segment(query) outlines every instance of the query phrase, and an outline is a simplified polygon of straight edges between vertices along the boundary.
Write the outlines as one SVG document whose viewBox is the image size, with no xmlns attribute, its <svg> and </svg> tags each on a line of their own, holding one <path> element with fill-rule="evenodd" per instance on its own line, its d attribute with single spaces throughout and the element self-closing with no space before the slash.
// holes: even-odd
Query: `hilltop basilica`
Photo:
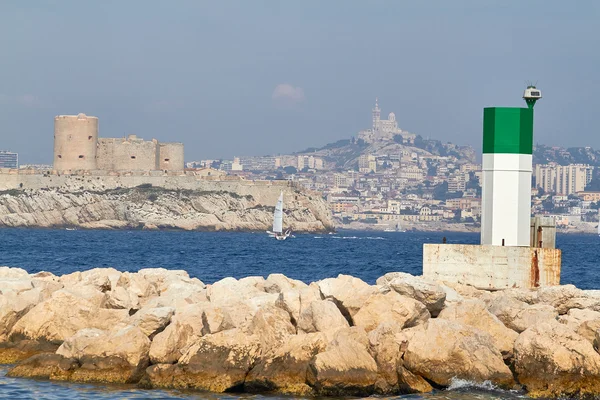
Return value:
<svg viewBox="0 0 600 400">
<path fill-rule="evenodd" d="M 381 111 L 378 105 L 378 100 L 376 99 L 375 108 L 372 109 L 372 129 L 363 130 L 358 133 L 358 139 L 362 139 L 367 143 L 371 143 L 379 141 L 392 141 L 396 135 L 401 135 L 403 139 L 402 142 L 405 144 L 414 144 L 414 142 L 416 135 L 402 130 L 398 126 L 394 112 L 389 113 L 388 119 L 381 119 Z"/>
</svg>

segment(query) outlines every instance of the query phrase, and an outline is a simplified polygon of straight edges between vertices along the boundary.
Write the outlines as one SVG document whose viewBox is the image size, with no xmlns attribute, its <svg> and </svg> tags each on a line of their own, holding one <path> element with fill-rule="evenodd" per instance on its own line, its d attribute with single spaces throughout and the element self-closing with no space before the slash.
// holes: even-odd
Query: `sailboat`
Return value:
<svg viewBox="0 0 600 400">
<path fill-rule="evenodd" d="M 600 224 L 599 222 L 598 229 L 598 234 L 600 237 Z"/>
<path fill-rule="evenodd" d="M 279 198 L 275 207 L 273 225 L 272 231 L 267 231 L 270 237 L 274 237 L 278 240 L 284 240 L 288 238 L 291 234 L 291 230 L 288 229 L 287 231 L 283 232 L 283 192 L 281 192 Z"/>
</svg>

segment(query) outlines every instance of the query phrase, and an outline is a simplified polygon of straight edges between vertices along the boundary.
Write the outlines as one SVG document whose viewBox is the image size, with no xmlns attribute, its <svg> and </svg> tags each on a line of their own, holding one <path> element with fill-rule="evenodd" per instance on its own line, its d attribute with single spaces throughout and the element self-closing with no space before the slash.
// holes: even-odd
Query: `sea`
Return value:
<svg viewBox="0 0 600 400">
<path fill-rule="evenodd" d="M 297 234 L 287 241 L 276 241 L 262 232 L 250 233 L 226 232 L 68 230 L 36 229 L 0 229 L 0 265 L 19 267 L 31 272 L 48 271 L 58 275 L 99 267 L 113 267 L 122 271 L 136 271 L 143 268 L 183 269 L 208 284 L 226 277 L 267 276 L 272 273 L 279 273 L 308 283 L 341 274 L 353 275 L 371 284 L 387 272 L 399 271 L 420 275 L 422 271 L 422 248 L 424 243 L 442 243 L 445 237 L 447 243 L 478 244 L 478 233 L 428 232 L 386 232 L 340 231 L 334 234 Z M 192 393 L 177 391 L 144 390 L 131 386 L 114 386 L 48 382 L 9 378 L 5 376 L 8 366 L 0 366 L 0 399 L 183 399 L 289 399 L 290 397 L 260 395 Z M 563 235 L 558 234 L 557 245 L 562 251 L 561 284 L 571 283 L 582 289 L 600 289 L 600 281 L 598 252 L 600 241 L 598 235 L 573 234 Z M 513 399 L 526 397 L 521 393 L 502 391 L 489 384 L 476 385 L 465 381 L 457 381 L 449 389 L 425 395 L 400 396 L 393 399 Z"/>
</svg>

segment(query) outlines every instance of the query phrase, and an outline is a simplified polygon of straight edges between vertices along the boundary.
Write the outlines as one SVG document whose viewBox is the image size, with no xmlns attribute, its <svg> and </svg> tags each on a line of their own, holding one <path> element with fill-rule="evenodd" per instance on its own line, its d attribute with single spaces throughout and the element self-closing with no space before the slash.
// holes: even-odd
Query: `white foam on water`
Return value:
<svg viewBox="0 0 600 400">
<path fill-rule="evenodd" d="M 494 399 L 496 395 L 501 396 L 497 398 L 514 399 L 527 399 L 526 393 L 519 390 L 504 390 L 499 388 L 490 381 L 478 382 L 462 379 L 452 378 L 449 387 L 445 390 L 450 391 L 465 391 L 469 392 L 471 390 L 487 392 L 493 392 Z"/>
<path fill-rule="evenodd" d="M 471 388 L 482 390 L 491 391 L 495 391 L 499 390 L 491 381 L 477 382 L 466 380 L 464 379 L 452 378 L 449 387 L 446 389 L 450 391 Z"/>
<path fill-rule="evenodd" d="M 333 239 L 349 239 L 368 240 L 387 240 L 386 238 L 380 237 L 366 237 L 348 236 L 334 236 Z"/>
</svg>

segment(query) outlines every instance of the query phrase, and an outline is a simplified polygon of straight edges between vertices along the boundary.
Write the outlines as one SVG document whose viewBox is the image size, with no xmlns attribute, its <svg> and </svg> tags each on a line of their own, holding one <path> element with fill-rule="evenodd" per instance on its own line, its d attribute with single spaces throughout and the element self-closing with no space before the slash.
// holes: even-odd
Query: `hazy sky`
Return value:
<svg viewBox="0 0 600 400">
<path fill-rule="evenodd" d="M 83 112 L 100 117 L 100 137 L 118 137 L 128 134 L 186 143 L 186 160 L 292 152 L 349 137 L 370 126 L 370 112 L 377 95 L 384 116 L 393 110 L 401 128 L 428 137 L 481 147 L 483 106 L 525 106 L 520 97 L 527 81 L 537 82 L 545 97 L 536 106 L 535 141 L 551 145 L 600 147 L 599 111 L 600 107 L 600 2 L 595 0 L 465 1 L 337 0 L 294 1 L 110 0 L 82 1 L 54 0 L 1 0 L 0 5 L 0 148 L 20 152 L 21 163 L 52 162 L 53 116 Z"/>
</svg>

